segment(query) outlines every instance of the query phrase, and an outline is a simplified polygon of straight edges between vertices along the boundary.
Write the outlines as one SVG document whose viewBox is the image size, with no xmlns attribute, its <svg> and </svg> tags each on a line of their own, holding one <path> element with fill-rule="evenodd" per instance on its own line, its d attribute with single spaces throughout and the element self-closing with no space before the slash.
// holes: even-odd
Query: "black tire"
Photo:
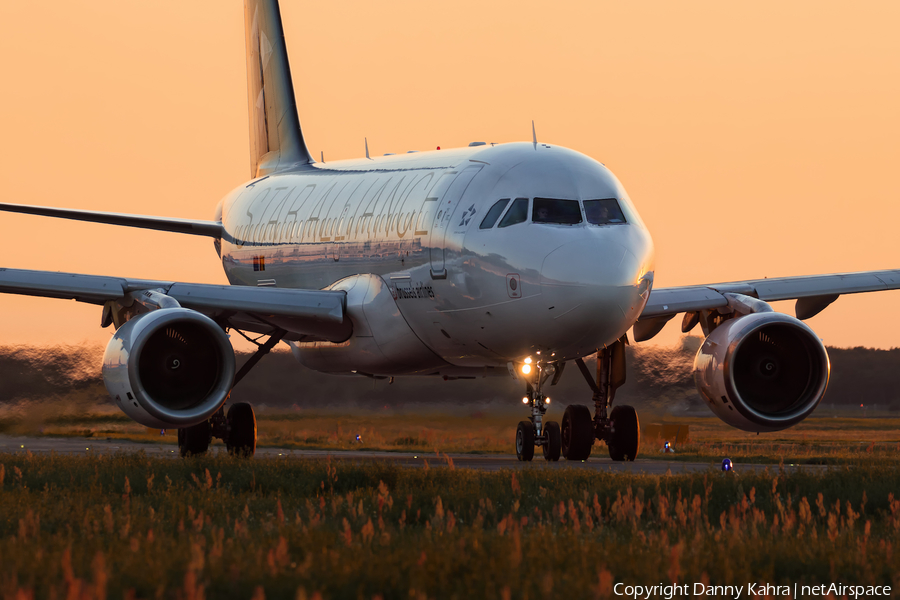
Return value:
<svg viewBox="0 0 900 600">
<path fill-rule="evenodd" d="M 549 421 L 544 426 L 544 430 L 546 438 L 545 442 L 542 447 L 544 459 L 548 461 L 558 461 L 561 454 L 561 438 L 560 427 L 557 422 Z"/>
<path fill-rule="evenodd" d="M 561 453 L 568 460 L 578 461 L 587 459 L 590 455 L 594 440 L 594 427 L 593 418 L 589 409 L 583 405 L 568 405 L 563 416 L 561 431 Z"/>
<path fill-rule="evenodd" d="M 519 461 L 532 461 L 534 454 L 534 425 L 529 421 L 521 421 L 518 425 L 516 435 L 516 454 Z"/>
<path fill-rule="evenodd" d="M 209 421 L 206 421 L 190 427 L 178 429 L 178 444 L 181 457 L 202 455 L 207 451 L 211 442 L 211 426 Z"/>
<path fill-rule="evenodd" d="M 632 406 L 623 405 L 614 407 L 610 414 L 612 432 L 607 443 L 610 456 L 614 461 L 634 461 L 639 451 L 640 443 L 640 430 L 639 421 L 636 411 Z"/>
<path fill-rule="evenodd" d="M 255 454 L 257 439 L 257 424 L 252 406 L 247 403 L 236 403 L 229 408 L 227 415 L 227 420 L 230 428 L 226 445 L 228 452 L 233 455 L 250 458 Z"/>
</svg>

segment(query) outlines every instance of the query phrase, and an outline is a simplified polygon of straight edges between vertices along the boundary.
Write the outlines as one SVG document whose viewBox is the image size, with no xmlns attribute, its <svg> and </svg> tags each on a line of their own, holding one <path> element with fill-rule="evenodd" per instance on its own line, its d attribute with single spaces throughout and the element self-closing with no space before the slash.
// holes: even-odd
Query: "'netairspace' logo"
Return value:
<svg viewBox="0 0 900 600">
<path fill-rule="evenodd" d="M 873 596 L 891 596 L 891 586 L 872 586 L 850 585 L 836 583 L 815 585 L 776 585 L 764 583 L 749 583 L 745 585 L 707 585 L 702 583 L 684 584 L 662 584 L 647 586 L 617 583 L 613 590 L 616 595 L 635 599 L 648 600 L 655 598 L 670 600 L 676 597 L 707 597 L 740 599 L 744 597 L 758 596 L 787 597 L 797 600 L 807 597 L 820 597 L 830 594 L 836 597 L 843 596 L 854 599 Z"/>
</svg>

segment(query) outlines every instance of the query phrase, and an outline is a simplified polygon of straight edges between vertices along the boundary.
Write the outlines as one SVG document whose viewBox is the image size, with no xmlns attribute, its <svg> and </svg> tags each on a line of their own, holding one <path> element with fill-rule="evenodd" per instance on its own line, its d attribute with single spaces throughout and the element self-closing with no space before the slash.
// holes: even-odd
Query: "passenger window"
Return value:
<svg viewBox="0 0 900 600">
<path fill-rule="evenodd" d="M 480 224 L 479 229 L 491 229 L 495 224 L 499 218 L 507 204 L 509 203 L 510 199 L 506 198 L 498 201 L 492 206 Z"/>
<path fill-rule="evenodd" d="M 600 225 L 625 223 L 626 221 L 616 199 L 584 200 L 585 212 L 588 222 L 594 225 Z"/>
<path fill-rule="evenodd" d="M 513 203 L 499 224 L 498 228 L 506 227 L 523 222 L 527 220 L 528 206 L 528 198 L 517 198 Z"/>
<path fill-rule="evenodd" d="M 548 199 L 544 198 L 535 198 L 533 205 L 533 222 L 538 223 L 546 223 L 570 225 L 578 224 L 583 221 L 580 206 L 577 200 Z"/>
</svg>

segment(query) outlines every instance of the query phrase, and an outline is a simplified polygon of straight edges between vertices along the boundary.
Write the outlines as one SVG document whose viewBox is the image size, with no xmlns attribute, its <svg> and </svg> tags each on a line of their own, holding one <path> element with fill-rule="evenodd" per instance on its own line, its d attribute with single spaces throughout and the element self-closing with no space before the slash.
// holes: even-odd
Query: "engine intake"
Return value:
<svg viewBox="0 0 900 600">
<path fill-rule="evenodd" d="M 727 321 L 715 329 L 704 342 L 696 355 L 693 374 L 697 388 L 715 414 L 731 426 L 747 431 L 779 431 L 795 425 L 811 414 L 825 393 L 830 373 L 829 359 L 824 345 L 807 325 L 789 315 L 773 312 L 752 314 Z"/>
<path fill-rule="evenodd" d="M 235 361 L 233 349 L 225 333 L 209 318 L 195 311 L 182 308 L 167 308 L 145 313 L 129 320 L 118 329 L 107 346 L 103 361 L 102 373 L 107 389 L 118 405 L 129 417 L 146 426 L 155 428 L 186 427 L 205 421 L 224 403 L 230 391 L 235 373 Z"/>
</svg>

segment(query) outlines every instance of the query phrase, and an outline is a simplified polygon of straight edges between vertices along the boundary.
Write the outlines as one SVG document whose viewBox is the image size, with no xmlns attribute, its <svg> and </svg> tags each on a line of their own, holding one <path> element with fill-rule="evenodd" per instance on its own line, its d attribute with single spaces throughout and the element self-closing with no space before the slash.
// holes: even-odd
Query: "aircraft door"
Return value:
<svg viewBox="0 0 900 600">
<path fill-rule="evenodd" d="M 473 165 L 466 168 L 454 179 L 438 202 L 430 235 L 430 249 L 431 275 L 432 279 L 445 279 L 447 275 L 445 260 L 445 251 L 447 234 L 452 225 L 451 218 L 460 199 L 474 177 L 481 169 L 483 165 Z"/>
</svg>

